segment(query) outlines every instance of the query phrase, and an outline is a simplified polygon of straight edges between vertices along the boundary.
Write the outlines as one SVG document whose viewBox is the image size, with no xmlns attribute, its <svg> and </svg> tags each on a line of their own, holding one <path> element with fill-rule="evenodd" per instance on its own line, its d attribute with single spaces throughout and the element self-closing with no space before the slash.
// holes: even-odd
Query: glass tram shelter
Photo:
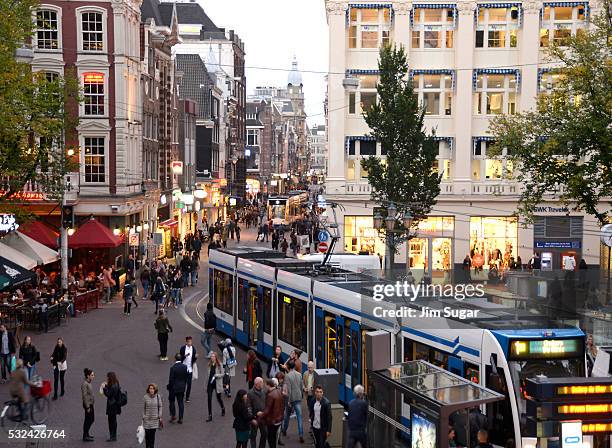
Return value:
<svg viewBox="0 0 612 448">
<path fill-rule="evenodd" d="M 368 422 L 368 433 L 370 446 L 381 446 L 393 448 L 426 448 L 449 447 L 448 438 L 449 421 L 453 416 L 457 433 L 465 434 L 469 439 L 468 417 L 469 409 L 493 402 L 503 400 L 504 396 L 422 360 L 393 365 L 383 370 L 368 371 L 368 395 L 370 407 Z M 458 421 L 463 423 L 464 428 L 457 428 Z M 462 442 L 471 447 L 468 439 Z"/>
</svg>

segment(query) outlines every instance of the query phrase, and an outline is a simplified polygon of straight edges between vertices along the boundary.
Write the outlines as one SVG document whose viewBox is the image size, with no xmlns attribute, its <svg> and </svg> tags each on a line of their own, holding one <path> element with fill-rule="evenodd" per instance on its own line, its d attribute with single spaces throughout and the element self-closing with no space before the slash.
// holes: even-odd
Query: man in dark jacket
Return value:
<svg viewBox="0 0 612 448">
<path fill-rule="evenodd" d="M 328 399 L 323 396 L 323 388 L 320 384 L 315 387 L 315 400 L 310 402 L 309 409 L 310 417 L 315 443 L 315 448 L 324 448 L 327 438 L 331 435 L 332 421 L 331 404 Z"/>
<path fill-rule="evenodd" d="M 197 359 L 196 350 L 192 343 L 192 337 L 188 336 L 186 339 L 186 344 L 180 347 L 181 362 L 187 367 L 188 374 L 187 381 L 185 399 L 186 402 L 190 402 L 190 396 L 192 383 L 193 371 L 194 365 Z"/>
<path fill-rule="evenodd" d="M 248 393 L 248 399 L 254 415 L 265 410 L 266 400 L 266 392 L 263 378 L 259 377 L 255 379 L 253 388 Z M 263 422 L 259 421 L 257 427 L 251 428 L 250 439 L 250 444 L 251 448 L 257 448 L 257 432 L 259 429 L 260 437 L 259 448 L 265 448 L 267 439 L 267 435 L 266 426 Z"/>
<path fill-rule="evenodd" d="M 188 287 L 189 285 L 189 280 L 192 267 L 191 258 L 190 260 L 189 254 L 185 254 L 183 258 L 180 263 L 180 268 L 182 273 L 183 279 L 183 287 Z"/>
<path fill-rule="evenodd" d="M 348 428 L 349 432 L 348 437 L 348 443 L 347 448 L 354 448 L 358 441 L 362 448 L 367 448 L 368 446 L 366 433 L 368 413 L 368 406 L 367 402 L 364 398 L 364 388 L 360 385 L 356 385 L 354 389 L 354 394 L 355 398 L 351 400 L 348 406 Z"/>
<path fill-rule="evenodd" d="M 187 366 L 181 362 L 181 354 L 178 352 L 175 356 L 175 364 L 170 368 L 169 381 L 166 389 L 169 391 L 169 406 L 171 418 L 170 422 L 173 423 L 176 419 L 175 399 L 177 401 L 179 414 L 178 423 L 182 424 L 184 409 L 184 404 L 183 400 L 186 387 L 187 386 L 188 376 Z"/>
<path fill-rule="evenodd" d="M 284 398 L 278 387 L 275 379 L 270 379 L 267 381 L 268 391 L 266 397 L 265 406 L 264 410 L 257 413 L 258 421 L 260 421 L 266 425 L 267 436 L 269 448 L 277 448 L 277 435 L 283 419 L 284 413 Z"/>
<path fill-rule="evenodd" d="M 212 340 L 212 336 L 216 328 L 216 317 L 213 310 L 213 305 L 209 302 L 207 305 L 207 309 L 204 316 L 204 332 L 201 339 L 202 344 L 207 354 L 208 359 L 209 358 L 212 350 L 211 344 Z"/>
</svg>

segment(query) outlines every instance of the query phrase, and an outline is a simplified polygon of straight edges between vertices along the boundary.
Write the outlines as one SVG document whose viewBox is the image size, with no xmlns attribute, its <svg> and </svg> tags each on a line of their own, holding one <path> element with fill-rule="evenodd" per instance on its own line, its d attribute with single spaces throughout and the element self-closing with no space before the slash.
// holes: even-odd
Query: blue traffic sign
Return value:
<svg viewBox="0 0 612 448">
<path fill-rule="evenodd" d="M 318 232 L 318 241 L 321 242 L 326 242 L 328 241 L 330 236 L 328 232 L 324 230 Z"/>
</svg>

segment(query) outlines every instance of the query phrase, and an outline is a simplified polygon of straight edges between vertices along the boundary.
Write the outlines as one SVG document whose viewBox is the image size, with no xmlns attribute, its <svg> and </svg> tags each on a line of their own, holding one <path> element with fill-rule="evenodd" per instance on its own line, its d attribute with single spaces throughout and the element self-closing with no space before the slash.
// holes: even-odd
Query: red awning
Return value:
<svg viewBox="0 0 612 448">
<path fill-rule="evenodd" d="M 178 225 L 178 221 L 174 219 L 171 218 L 161 222 L 158 225 L 158 227 L 173 227 Z"/>
<path fill-rule="evenodd" d="M 59 233 L 53 230 L 46 225 L 41 222 L 37 220 L 19 227 L 19 231 L 24 234 L 37 241 L 51 248 L 58 248 L 58 241 Z"/>
<path fill-rule="evenodd" d="M 95 219 L 91 219 L 78 228 L 73 236 L 69 237 L 68 244 L 69 248 L 77 249 L 80 248 L 113 248 L 122 244 L 122 238 L 114 235 L 110 229 Z"/>
</svg>

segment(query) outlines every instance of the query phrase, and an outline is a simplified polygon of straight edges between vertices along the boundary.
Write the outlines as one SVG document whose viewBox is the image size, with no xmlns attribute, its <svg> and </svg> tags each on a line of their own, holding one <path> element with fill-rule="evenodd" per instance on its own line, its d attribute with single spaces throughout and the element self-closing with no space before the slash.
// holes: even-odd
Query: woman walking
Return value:
<svg viewBox="0 0 612 448">
<path fill-rule="evenodd" d="M 222 353 L 223 363 L 225 371 L 224 382 L 224 390 L 227 397 L 231 397 L 231 378 L 235 376 L 235 372 L 237 363 L 236 357 L 236 351 L 232 344 L 231 338 L 227 338 L 225 341 L 225 346 Z"/>
<path fill-rule="evenodd" d="M 54 382 L 54 393 L 53 400 L 57 400 L 58 396 L 58 378 L 61 386 L 61 392 L 60 396 L 64 396 L 65 390 L 65 375 L 67 368 L 67 349 L 63 342 L 63 338 L 58 338 L 54 350 L 50 359 L 53 366 Z"/>
<path fill-rule="evenodd" d="M 35 365 L 40 359 L 40 355 L 35 346 L 32 345 L 31 336 L 26 336 L 23 344 L 19 350 L 19 358 L 22 359 L 28 375 L 28 380 L 31 380 L 35 372 Z"/>
<path fill-rule="evenodd" d="M 113 442 L 117 440 L 117 415 L 121 415 L 121 388 L 115 373 L 113 372 L 107 372 L 107 381 L 101 384 L 102 394 L 107 397 L 106 414 L 108 418 L 108 424 L 110 437 L 107 441 Z"/>
<path fill-rule="evenodd" d="M 223 392 L 223 379 L 224 373 L 223 368 L 216 352 L 213 351 L 210 355 L 209 362 L 209 373 L 207 385 L 207 393 L 208 415 L 206 422 L 212 421 L 212 395 L 215 394 L 222 411 L 222 416 L 225 416 L 225 409 L 221 395 Z"/>
<path fill-rule="evenodd" d="M 159 310 L 154 326 L 157 331 L 157 335 L 160 349 L 159 359 L 163 361 L 168 360 L 167 355 L 167 349 L 169 332 L 173 332 L 173 329 L 169 322 L 169 321 L 165 314 L 164 310 Z"/>
<path fill-rule="evenodd" d="M 247 363 L 244 371 L 248 385 L 249 390 L 253 388 L 255 378 L 259 377 L 263 377 L 263 371 L 260 363 L 255 352 L 253 350 L 249 350 L 247 356 Z"/>
<path fill-rule="evenodd" d="M 247 448 L 247 444 L 249 439 L 251 426 L 250 425 L 254 417 L 251 409 L 249 405 L 247 391 L 240 389 L 237 394 L 234 402 L 232 408 L 234 418 L 233 427 L 235 429 L 236 437 L 236 448 Z"/>
<path fill-rule="evenodd" d="M 152 383 L 147 386 L 147 392 L 144 397 L 143 424 L 145 431 L 145 448 L 154 448 L 155 444 L 156 429 L 163 428 L 162 411 L 162 402 L 158 392 L 158 388 L 156 384 Z"/>
</svg>

